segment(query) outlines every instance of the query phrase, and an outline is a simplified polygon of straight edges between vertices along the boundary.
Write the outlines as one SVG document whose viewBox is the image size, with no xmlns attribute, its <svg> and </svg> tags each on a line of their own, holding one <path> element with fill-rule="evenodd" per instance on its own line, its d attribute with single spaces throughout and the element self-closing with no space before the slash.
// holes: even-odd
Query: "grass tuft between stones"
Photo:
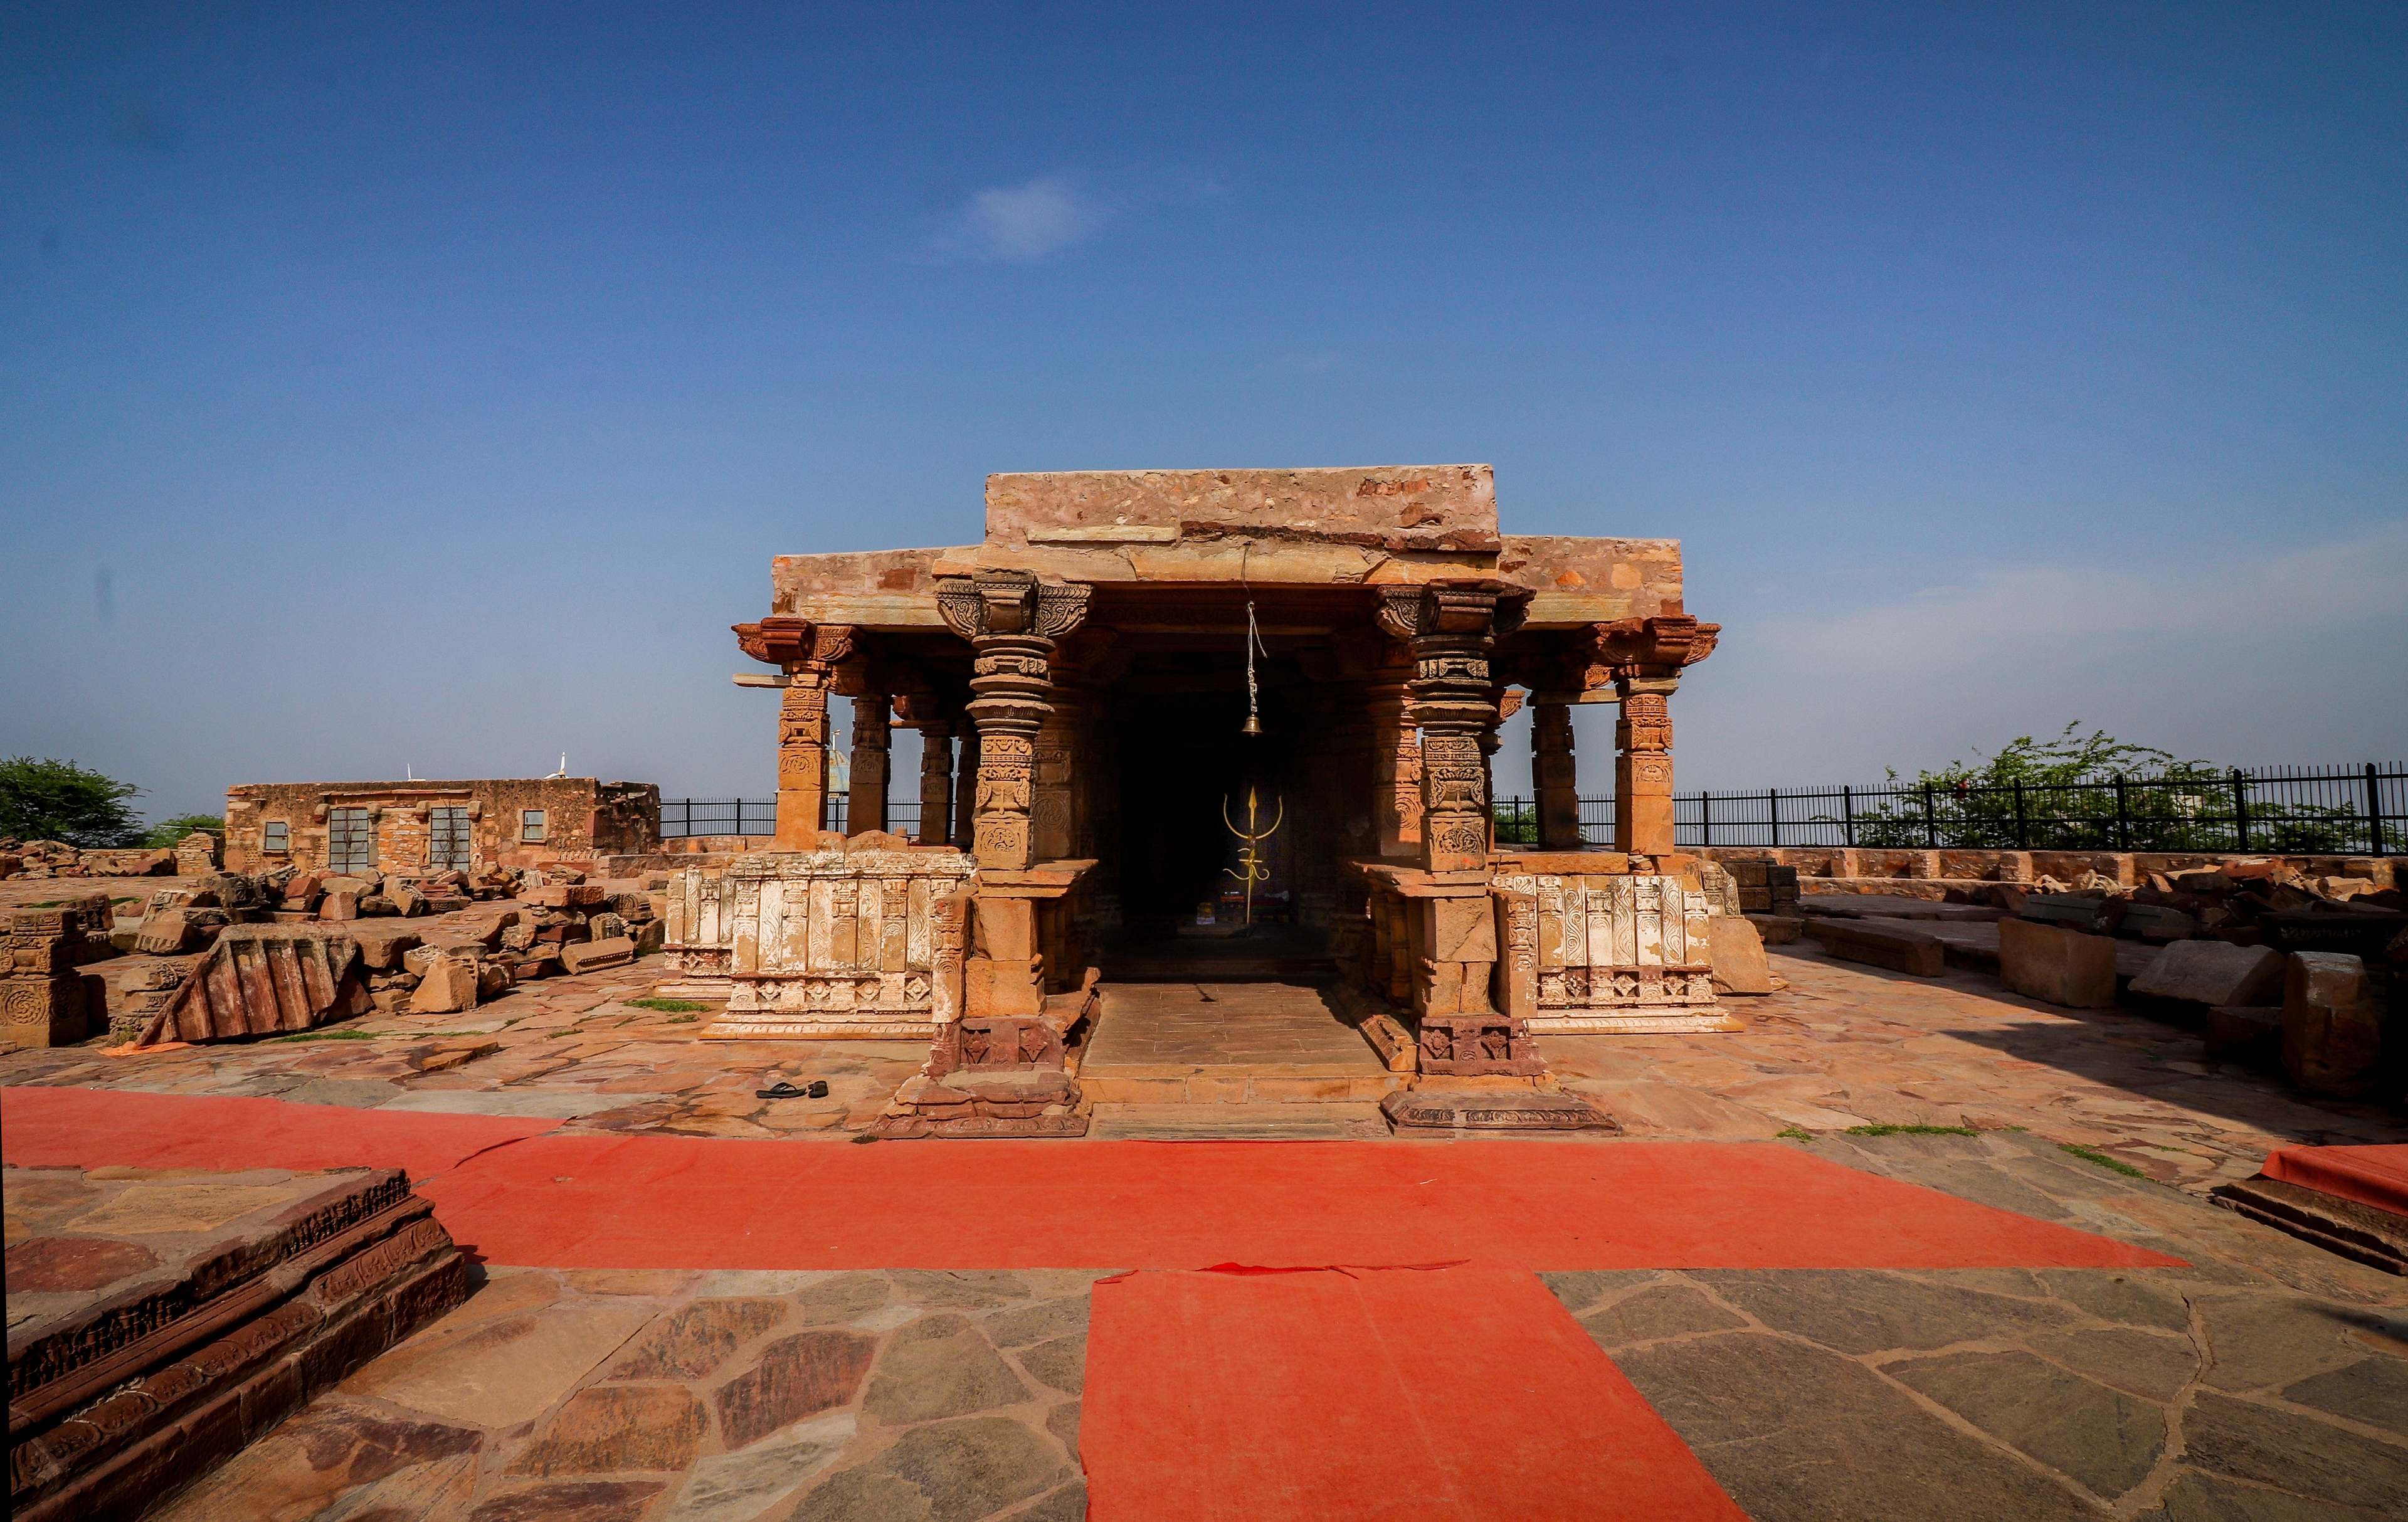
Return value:
<svg viewBox="0 0 2408 1522">
<path fill-rule="evenodd" d="M 2059 1143 L 2060 1150 L 2114 1171 L 2134 1178 L 2146 1179 L 2150 1176 L 2143 1170 L 2095 1149 L 2071 1143 Z"/>
<path fill-rule="evenodd" d="M 1847 1128 L 1846 1134 L 1857 1136 L 1879 1137 L 1897 1135 L 1941 1135 L 1972 1137 L 1978 1134 L 1973 1128 L 1959 1127 L 1942 1127 L 1923 1125 L 1876 1124 Z"/>
<path fill-rule="evenodd" d="M 1794 1140 L 1803 1142 L 1813 1142 L 1814 1134 L 1798 1126 L 1790 1126 L 1775 1133 L 1777 1138 Z"/>
<path fill-rule="evenodd" d="M 702 1003 L 685 1000 L 646 998 L 624 1001 L 626 1006 L 667 1012 L 690 1012 L 703 1011 L 709 1007 Z"/>
</svg>

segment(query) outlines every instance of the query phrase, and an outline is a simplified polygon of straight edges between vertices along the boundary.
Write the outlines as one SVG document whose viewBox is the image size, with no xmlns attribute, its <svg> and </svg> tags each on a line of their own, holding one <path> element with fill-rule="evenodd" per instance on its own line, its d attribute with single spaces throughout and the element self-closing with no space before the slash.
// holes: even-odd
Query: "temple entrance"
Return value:
<svg viewBox="0 0 2408 1522">
<path fill-rule="evenodd" d="M 1121 837 L 1117 865 L 1123 926 L 1101 950 L 1107 981 L 1117 983 L 1214 983 L 1279 980 L 1314 988 L 1335 978 L 1325 927 L 1307 925 L 1302 893 L 1314 787 L 1302 764 L 1301 727 L 1284 702 L 1264 702 L 1260 735 L 1243 733 L 1247 711 L 1241 671 L 1190 671 L 1138 673 L 1114 696 L 1114 719 L 1119 730 Z"/>
</svg>

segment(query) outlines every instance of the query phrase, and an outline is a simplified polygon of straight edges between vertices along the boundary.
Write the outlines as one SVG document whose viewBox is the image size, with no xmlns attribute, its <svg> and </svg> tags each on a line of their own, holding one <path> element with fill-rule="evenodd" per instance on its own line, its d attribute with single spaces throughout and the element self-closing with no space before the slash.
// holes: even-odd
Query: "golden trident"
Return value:
<svg viewBox="0 0 2408 1522">
<path fill-rule="evenodd" d="M 1223 809 L 1226 826 L 1247 844 L 1239 854 L 1239 868 L 1224 868 L 1224 872 L 1238 879 L 1245 887 L 1245 924 L 1250 926 L 1254 885 L 1270 878 L 1270 867 L 1258 851 L 1259 843 L 1273 834 L 1283 821 L 1283 797 L 1276 800 L 1277 813 L 1271 826 L 1256 830 L 1258 808 L 1256 791 L 1251 785 L 1248 794 L 1248 827 L 1240 831 L 1229 818 L 1229 799 L 1225 794 Z"/>
</svg>

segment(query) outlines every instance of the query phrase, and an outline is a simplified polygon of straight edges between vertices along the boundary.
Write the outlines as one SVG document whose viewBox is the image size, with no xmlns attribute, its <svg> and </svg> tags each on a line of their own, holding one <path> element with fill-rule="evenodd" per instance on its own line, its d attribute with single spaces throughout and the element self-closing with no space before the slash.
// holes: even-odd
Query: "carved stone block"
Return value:
<svg viewBox="0 0 2408 1522">
<path fill-rule="evenodd" d="M 1420 1070 L 1426 1073 L 1458 1076 L 1535 1076 L 1547 1071 L 1526 1023 L 1504 1013 L 1424 1014 L 1419 1020 Z"/>
</svg>

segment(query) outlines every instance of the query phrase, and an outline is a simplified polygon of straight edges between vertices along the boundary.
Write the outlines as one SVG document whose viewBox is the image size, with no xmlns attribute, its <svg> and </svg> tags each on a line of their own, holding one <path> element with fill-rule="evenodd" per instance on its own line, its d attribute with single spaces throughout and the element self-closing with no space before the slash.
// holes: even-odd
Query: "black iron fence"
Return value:
<svg viewBox="0 0 2408 1522">
<path fill-rule="evenodd" d="M 1677 794 L 1674 838 L 1679 845 L 2243 853 L 2385 855 L 2408 854 L 2408 763 L 2365 764 L 2357 767 L 2237 768 L 1998 785 L 1899 783 Z M 662 837 L 775 834 L 775 799 L 663 799 Z M 1537 823 L 1533 799 L 1515 796 L 1496 800 L 1497 837 L 1500 843 L 1536 843 Z M 1614 798 L 1591 795 L 1579 799 L 1583 839 L 1592 844 L 1611 843 L 1614 824 Z M 915 799 L 889 802 L 888 829 L 917 838 L 920 806 Z M 826 801 L 823 828 L 847 829 L 848 798 L 833 794 Z"/>
<path fill-rule="evenodd" d="M 661 839 L 717 836 L 767 836 L 776 834 L 776 799 L 707 798 L 664 799 L 661 805 Z M 889 802 L 889 831 L 916 836 L 921 806 L 917 800 Z M 826 798 L 822 828 L 841 831 L 847 827 L 848 797 L 833 794 Z"/>
<path fill-rule="evenodd" d="M 2333 768 L 2190 768 L 2172 773 L 1996 785 L 1898 783 L 1684 794 L 1675 797 L 1675 840 L 1681 845 L 2239 853 L 2386 855 L 2408 853 L 2408 765 L 2395 763 Z M 1506 797 L 1495 803 L 1499 842 L 1536 843 L 1536 811 L 1529 797 Z M 1615 820 L 1612 797 L 1580 798 L 1583 837 L 1591 843 L 1610 843 Z"/>
</svg>

